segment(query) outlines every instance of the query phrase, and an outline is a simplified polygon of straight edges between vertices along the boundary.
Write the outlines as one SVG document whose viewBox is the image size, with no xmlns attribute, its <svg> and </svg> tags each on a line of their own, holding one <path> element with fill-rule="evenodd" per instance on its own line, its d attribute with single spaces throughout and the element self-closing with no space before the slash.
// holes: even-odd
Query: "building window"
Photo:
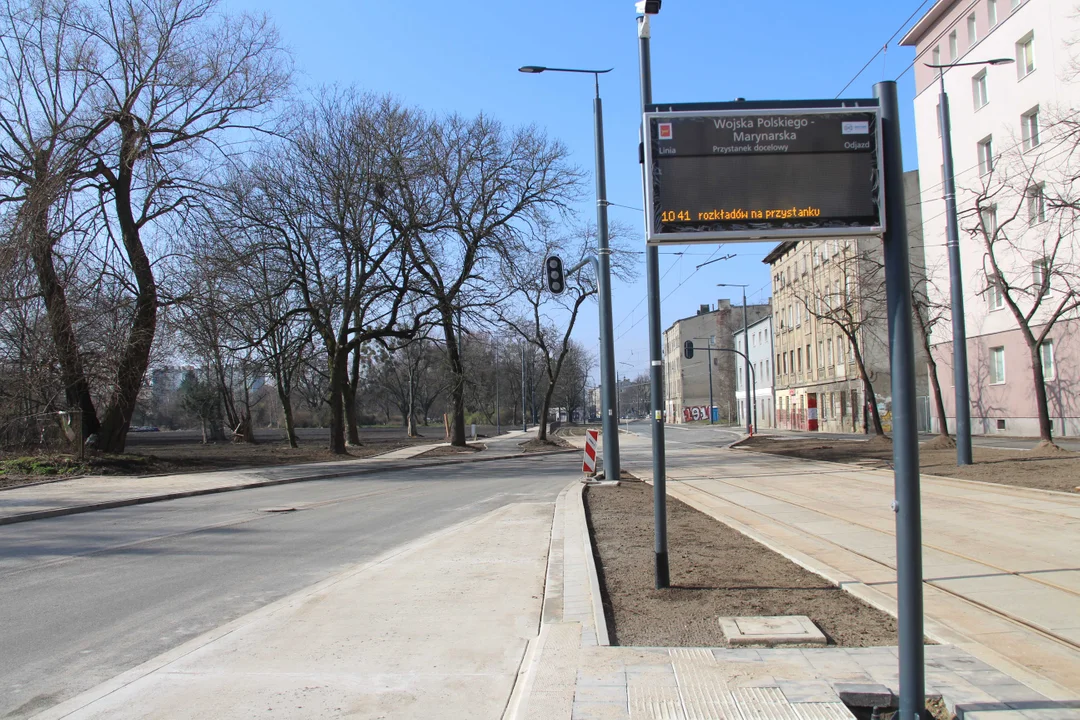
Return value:
<svg viewBox="0 0 1080 720">
<path fill-rule="evenodd" d="M 983 229 L 987 238 L 994 238 L 997 228 L 997 220 L 996 205 L 980 208 L 980 214 L 982 221 Z"/>
<path fill-rule="evenodd" d="M 978 41 L 977 32 L 977 22 L 975 13 L 971 13 L 967 19 L 967 29 L 968 33 L 969 47 L 973 47 Z"/>
<path fill-rule="evenodd" d="M 988 104 L 987 74 L 985 69 L 975 75 L 972 79 L 972 87 L 974 107 L 976 111 Z"/>
<path fill-rule="evenodd" d="M 1004 347 L 995 347 L 990 349 L 990 384 L 1003 384 L 1005 381 L 1005 360 Z"/>
<path fill-rule="evenodd" d="M 931 54 L 931 58 L 932 64 L 937 65 L 941 65 L 941 51 L 940 46 L 935 46 L 932 50 Z"/>
<path fill-rule="evenodd" d="M 955 61 L 958 55 L 958 48 L 957 31 L 954 29 L 950 34 L 948 39 L 949 45 L 950 62 Z"/>
<path fill-rule="evenodd" d="M 1048 339 L 1041 343 L 1039 347 L 1039 352 L 1041 361 L 1044 380 L 1051 380 L 1055 379 L 1054 349 L 1052 339 Z"/>
<path fill-rule="evenodd" d="M 795 324 L 796 328 L 801 326 L 802 319 L 801 306 L 796 304 L 795 309 Z"/>
<path fill-rule="evenodd" d="M 991 279 L 988 284 L 987 294 L 989 309 L 992 311 L 999 310 L 1004 308 L 1004 294 L 1002 289 L 996 280 Z"/>
<path fill-rule="evenodd" d="M 987 12 L 988 26 L 991 28 L 997 25 L 997 0 L 987 0 Z"/>
<path fill-rule="evenodd" d="M 1032 263 L 1033 291 L 1037 297 L 1049 294 L 1050 289 L 1049 266 L 1049 261 L 1044 258 Z"/>
<path fill-rule="evenodd" d="M 824 345 L 823 341 L 818 340 L 817 357 L 817 364 L 819 368 L 823 368 L 825 359 L 824 353 L 823 351 Z"/>
<path fill-rule="evenodd" d="M 980 175 L 985 175 L 991 172 L 993 168 L 993 160 L 992 137 L 988 137 L 978 143 L 977 150 Z"/>
<path fill-rule="evenodd" d="M 1033 72 L 1035 68 L 1033 44 L 1033 34 L 1029 33 L 1016 44 L 1016 56 L 1018 79 L 1022 79 Z"/>
<path fill-rule="evenodd" d="M 1027 190 L 1027 203 L 1028 221 L 1030 227 L 1046 221 L 1046 213 L 1044 189 L 1042 185 L 1034 185 Z"/>
<path fill-rule="evenodd" d="M 1039 110 L 1038 106 L 1021 116 L 1021 123 L 1023 146 L 1024 150 L 1029 150 L 1040 145 L 1039 132 Z"/>
<path fill-rule="evenodd" d="M 1021 4 L 1023 0 L 1010 0 L 1010 9 L 1013 10 L 1017 9 Z"/>
<path fill-rule="evenodd" d="M 777 366 L 782 367 L 782 371 L 785 375 L 787 372 L 786 356 L 782 361 L 780 353 L 777 356 Z"/>
<path fill-rule="evenodd" d="M 833 339 L 829 338 L 826 343 L 827 359 L 827 365 L 830 366 L 834 365 L 833 358 Z"/>
<path fill-rule="evenodd" d="M 797 367 L 798 373 L 802 374 L 803 366 L 803 359 L 802 348 L 797 349 Z"/>
</svg>

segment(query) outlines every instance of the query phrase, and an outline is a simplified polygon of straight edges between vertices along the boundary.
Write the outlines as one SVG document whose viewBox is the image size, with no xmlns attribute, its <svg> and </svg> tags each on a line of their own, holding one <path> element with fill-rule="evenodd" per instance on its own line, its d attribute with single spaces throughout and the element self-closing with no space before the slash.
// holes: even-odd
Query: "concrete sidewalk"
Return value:
<svg viewBox="0 0 1080 720">
<path fill-rule="evenodd" d="M 503 715 L 529 640 L 537 635 L 553 506 L 548 502 L 513 504 L 394 551 L 376 561 L 345 572 L 200 637 L 41 714 L 37 718 L 126 718 L 214 719 L 266 717 L 283 718 L 498 718 Z"/>
<path fill-rule="evenodd" d="M 923 475 L 924 595 L 928 634 L 936 640 L 958 646 L 1055 700 L 1080 698 L 1080 568 L 1077 564 L 1077 549 L 1080 545 L 1080 496 Z M 895 517 L 890 507 L 893 496 L 893 473 L 831 463 L 808 461 L 742 450 L 680 450 L 667 456 L 668 493 L 725 522 L 886 611 L 895 614 Z M 626 440 L 623 467 L 645 480 L 651 480 L 648 438 Z"/>
<path fill-rule="evenodd" d="M 428 466 L 521 456 L 515 445 L 527 435 L 520 430 L 504 434 L 492 440 L 489 451 L 457 457 L 447 456 L 427 460 L 415 459 L 418 455 L 448 443 L 416 445 L 369 457 L 339 461 L 156 476 L 87 476 L 59 481 L 5 489 L 0 492 L 0 525 L 47 517 L 206 494 L 311 480 L 329 479 L 400 467 L 405 460 Z"/>
</svg>

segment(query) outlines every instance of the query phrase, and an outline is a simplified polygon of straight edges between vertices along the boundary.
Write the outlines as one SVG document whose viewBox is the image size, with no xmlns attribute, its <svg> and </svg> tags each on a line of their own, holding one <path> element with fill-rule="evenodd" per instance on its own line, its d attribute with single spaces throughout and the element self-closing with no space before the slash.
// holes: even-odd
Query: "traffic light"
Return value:
<svg viewBox="0 0 1080 720">
<path fill-rule="evenodd" d="M 684 342 L 684 357 L 687 359 L 692 359 L 694 352 L 694 346 L 692 340 L 688 340 Z"/>
<path fill-rule="evenodd" d="M 545 272 L 548 288 L 552 294 L 561 294 L 565 287 L 565 281 L 562 260 L 557 256 L 552 255 L 547 258 L 545 262 Z"/>
</svg>

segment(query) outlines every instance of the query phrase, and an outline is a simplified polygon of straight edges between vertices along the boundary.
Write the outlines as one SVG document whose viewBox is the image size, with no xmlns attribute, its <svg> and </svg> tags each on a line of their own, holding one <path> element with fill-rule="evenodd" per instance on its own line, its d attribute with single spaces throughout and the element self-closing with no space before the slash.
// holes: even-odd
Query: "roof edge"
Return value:
<svg viewBox="0 0 1080 720">
<path fill-rule="evenodd" d="M 955 0 L 938 0 L 916 24 L 904 35 L 899 44 L 901 46 L 915 46 L 922 37 L 926 35 L 929 29 L 952 6 Z"/>
</svg>

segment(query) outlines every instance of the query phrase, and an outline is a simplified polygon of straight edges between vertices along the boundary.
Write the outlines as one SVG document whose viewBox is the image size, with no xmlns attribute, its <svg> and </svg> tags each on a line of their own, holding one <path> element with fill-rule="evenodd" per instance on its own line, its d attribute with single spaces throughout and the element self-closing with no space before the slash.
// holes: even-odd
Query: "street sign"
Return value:
<svg viewBox="0 0 1080 720">
<path fill-rule="evenodd" d="M 874 101 L 848 101 L 849 107 L 822 107 L 823 101 L 806 101 L 804 108 L 792 103 L 726 103 L 714 106 L 652 106 L 645 114 L 646 211 L 648 244 L 712 243 L 882 234 L 885 227 L 879 112 Z"/>
</svg>

